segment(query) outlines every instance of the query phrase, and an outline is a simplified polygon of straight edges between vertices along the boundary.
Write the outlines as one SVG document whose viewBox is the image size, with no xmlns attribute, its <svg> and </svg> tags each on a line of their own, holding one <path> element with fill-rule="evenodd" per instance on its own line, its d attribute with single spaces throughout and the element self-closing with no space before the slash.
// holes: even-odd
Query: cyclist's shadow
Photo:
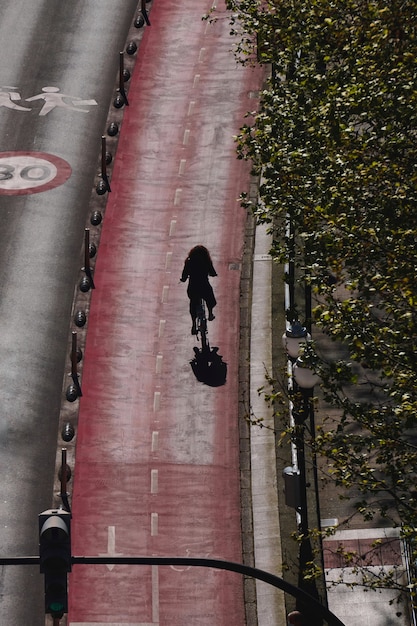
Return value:
<svg viewBox="0 0 417 626">
<path fill-rule="evenodd" d="M 194 357 L 190 362 L 191 367 L 198 381 L 213 387 L 224 385 L 226 383 L 227 371 L 227 363 L 223 361 L 222 356 L 218 354 L 219 347 L 210 348 L 208 344 L 207 347 L 203 348 L 194 347 Z"/>
</svg>

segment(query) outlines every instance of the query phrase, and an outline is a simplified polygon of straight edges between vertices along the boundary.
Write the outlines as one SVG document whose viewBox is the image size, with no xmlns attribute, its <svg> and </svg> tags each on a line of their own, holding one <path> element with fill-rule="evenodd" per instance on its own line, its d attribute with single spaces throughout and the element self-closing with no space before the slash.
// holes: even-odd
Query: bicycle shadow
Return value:
<svg viewBox="0 0 417 626">
<path fill-rule="evenodd" d="M 223 361 L 222 356 L 218 354 L 219 347 L 208 347 L 200 349 L 198 347 L 194 347 L 194 357 L 190 362 L 191 367 L 195 376 L 198 381 L 210 386 L 215 387 L 224 385 L 226 383 L 227 373 L 227 363 Z"/>
</svg>

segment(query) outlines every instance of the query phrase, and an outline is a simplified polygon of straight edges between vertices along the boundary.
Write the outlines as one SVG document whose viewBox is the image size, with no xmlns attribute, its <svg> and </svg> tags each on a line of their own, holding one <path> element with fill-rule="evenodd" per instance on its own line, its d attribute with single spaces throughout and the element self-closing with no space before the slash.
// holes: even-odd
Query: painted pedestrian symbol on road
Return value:
<svg viewBox="0 0 417 626">
<path fill-rule="evenodd" d="M 16 101 L 22 100 L 20 94 L 15 87 L 2 87 L 0 93 L 0 107 L 4 107 L 16 110 L 23 111 L 29 111 L 32 109 L 18 105 Z"/>
<path fill-rule="evenodd" d="M 89 108 L 80 108 L 85 107 L 96 106 L 98 103 L 93 99 L 84 99 L 79 97 L 61 93 L 59 88 L 54 86 L 47 86 L 42 88 L 42 92 L 28 98 L 22 98 L 20 93 L 16 87 L 4 86 L 0 88 L 0 108 L 3 107 L 19 111 L 29 112 L 36 109 L 30 108 L 17 104 L 17 101 L 24 102 L 32 102 L 43 101 L 43 105 L 37 115 L 44 116 L 56 108 L 61 108 L 85 113 L 89 113 Z"/>
<path fill-rule="evenodd" d="M 44 104 L 38 116 L 43 116 L 55 108 L 59 107 L 87 113 L 88 109 L 77 108 L 81 105 L 97 105 L 96 100 L 82 100 L 81 98 L 75 97 L 60 93 L 59 88 L 50 86 L 41 88 L 43 93 L 25 99 L 28 102 L 39 100 L 44 100 Z M 65 98 L 71 101 L 71 104 L 66 103 L 64 100 Z"/>
</svg>

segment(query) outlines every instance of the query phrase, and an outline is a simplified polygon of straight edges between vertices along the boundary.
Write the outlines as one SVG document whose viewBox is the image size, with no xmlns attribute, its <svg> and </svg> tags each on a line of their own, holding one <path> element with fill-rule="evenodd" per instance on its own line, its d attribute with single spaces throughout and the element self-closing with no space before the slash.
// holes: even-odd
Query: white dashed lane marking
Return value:
<svg viewBox="0 0 417 626">
<path fill-rule="evenodd" d="M 157 452 L 158 451 L 159 441 L 159 431 L 153 431 L 152 434 L 152 438 L 151 449 L 153 453 Z"/>
<path fill-rule="evenodd" d="M 158 534 L 158 513 L 154 512 L 152 513 L 151 514 L 151 536 L 157 536 Z"/>
<path fill-rule="evenodd" d="M 151 472 L 151 494 L 157 494 L 158 492 L 158 470 L 156 469 L 152 469 Z"/>
<path fill-rule="evenodd" d="M 186 161 L 186 159 L 181 159 L 180 162 L 179 169 L 178 173 L 180 174 L 178 175 L 183 175 L 185 171 Z"/>
</svg>

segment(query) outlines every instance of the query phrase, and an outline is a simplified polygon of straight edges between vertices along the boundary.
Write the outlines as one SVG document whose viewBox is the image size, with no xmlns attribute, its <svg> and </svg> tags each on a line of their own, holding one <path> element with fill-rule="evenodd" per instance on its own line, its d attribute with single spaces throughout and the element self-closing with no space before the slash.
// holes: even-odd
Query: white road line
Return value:
<svg viewBox="0 0 417 626">
<path fill-rule="evenodd" d="M 115 526 L 109 526 L 108 529 L 107 552 L 99 554 L 99 556 L 122 556 L 122 553 L 117 553 L 115 547 L 116 543 L 116 539 Z M 115 566 L 115 564 L 107 564 L 106 567 L 111 571 Z"/>
<path fill-rule="evenodd" d="M 177 188 L 174 195 L 174 206 L 178 206 L 180 204 L 182 192 L 182 188 Z"/>
<path fill-rule="evenodd" d="M 153 624 L 159 624 L 159 570 L 157 565 L 152 565 L 152 618 Z"/>
<path fill-rule="evenodd" d="M 153 408 L 154 412 L 158 411 L 160 407 L 160 402 L 161 392 L 157 391 L 155 392 L 154 393 L 154 399 Z"/>
<path fill-rule="evenodd" d="M 156 358 L 156 364 L 155 373 L 157 374 L 161 374 L 162 368 L 163 359 L 163 355 L 159 354 L 158 354 Z"/>
<path fill-rule="evenodd" d="M 199 63 L 203 62 L 206 50 L 204 47 L 200 49 L 200 51 L 198 61 Z"/>
<path fill-rule="evenodd" d="M 151 536 L 157 536 L 158 534 L 158 513 L 151 513 Z"/>
<path fill-rule="evenodd" d="M 168 297 L 169 290 L 169 286 L 168 285 L 164 285 L 162 291 L 161 302 L 164 303 L 167 301 Z"/>
<path fill-rule="evenodd" d="M 171 252 L 167 252 L 166 255 L 165 270 L 168 271 L 169 271 L 171 264 L 172 257 L 173 253 L 170 251 Z"/>
<path fill-rule="evenodd" d="M 195 101 L 190 101 L 188 111 L 188 116 L 192 115 L 193 111 L 194 113 Z"/>
<path fill-rule="evenodd" d="M 159 332 L 158 334 L 160 339 L 164 334 L 166 324 L 166 320 L 160 320 L 159 325 Z"/>
<path fill-rule="evenodd" d="M 174 233 L 176 228 L 177 221 L 175 220 L 171 220 L 169 234 L 169 236 L 173 236 Z"/>
<path fill-rule="evenodd" d="M 196 88 L 198 86 L 200 79 L 200 74 L 196 74 L 194 78 L 193 84 L 193 88 Z"/>
<path fill-rule="evenodd" d="M 159 443 L 159 431 L 154 431 L 152 432 L 152 436 L 151 451 L 154 453 L 158 451 Z"/>
<path fill-rule="evenodd" d="M 151 472 L 151 494 L 157 494 L 158 492 L 158 470 L 156 469 L 152 469 Z"/>
<path fill-rule="evenodd" d="M 189 140 L 190 135 L 190 131 L 191 130 L 187 129 L 184 131 L 183 140 L 183 145 L 187 145 Z"/>
<path fill-rule="evenodd" d="M 180 162 L 179 169 L 178 173 L 180 174 L 178 175 L 183 175 L 185 171 L 186 159 L 181 159 Z"/>
</svg>

